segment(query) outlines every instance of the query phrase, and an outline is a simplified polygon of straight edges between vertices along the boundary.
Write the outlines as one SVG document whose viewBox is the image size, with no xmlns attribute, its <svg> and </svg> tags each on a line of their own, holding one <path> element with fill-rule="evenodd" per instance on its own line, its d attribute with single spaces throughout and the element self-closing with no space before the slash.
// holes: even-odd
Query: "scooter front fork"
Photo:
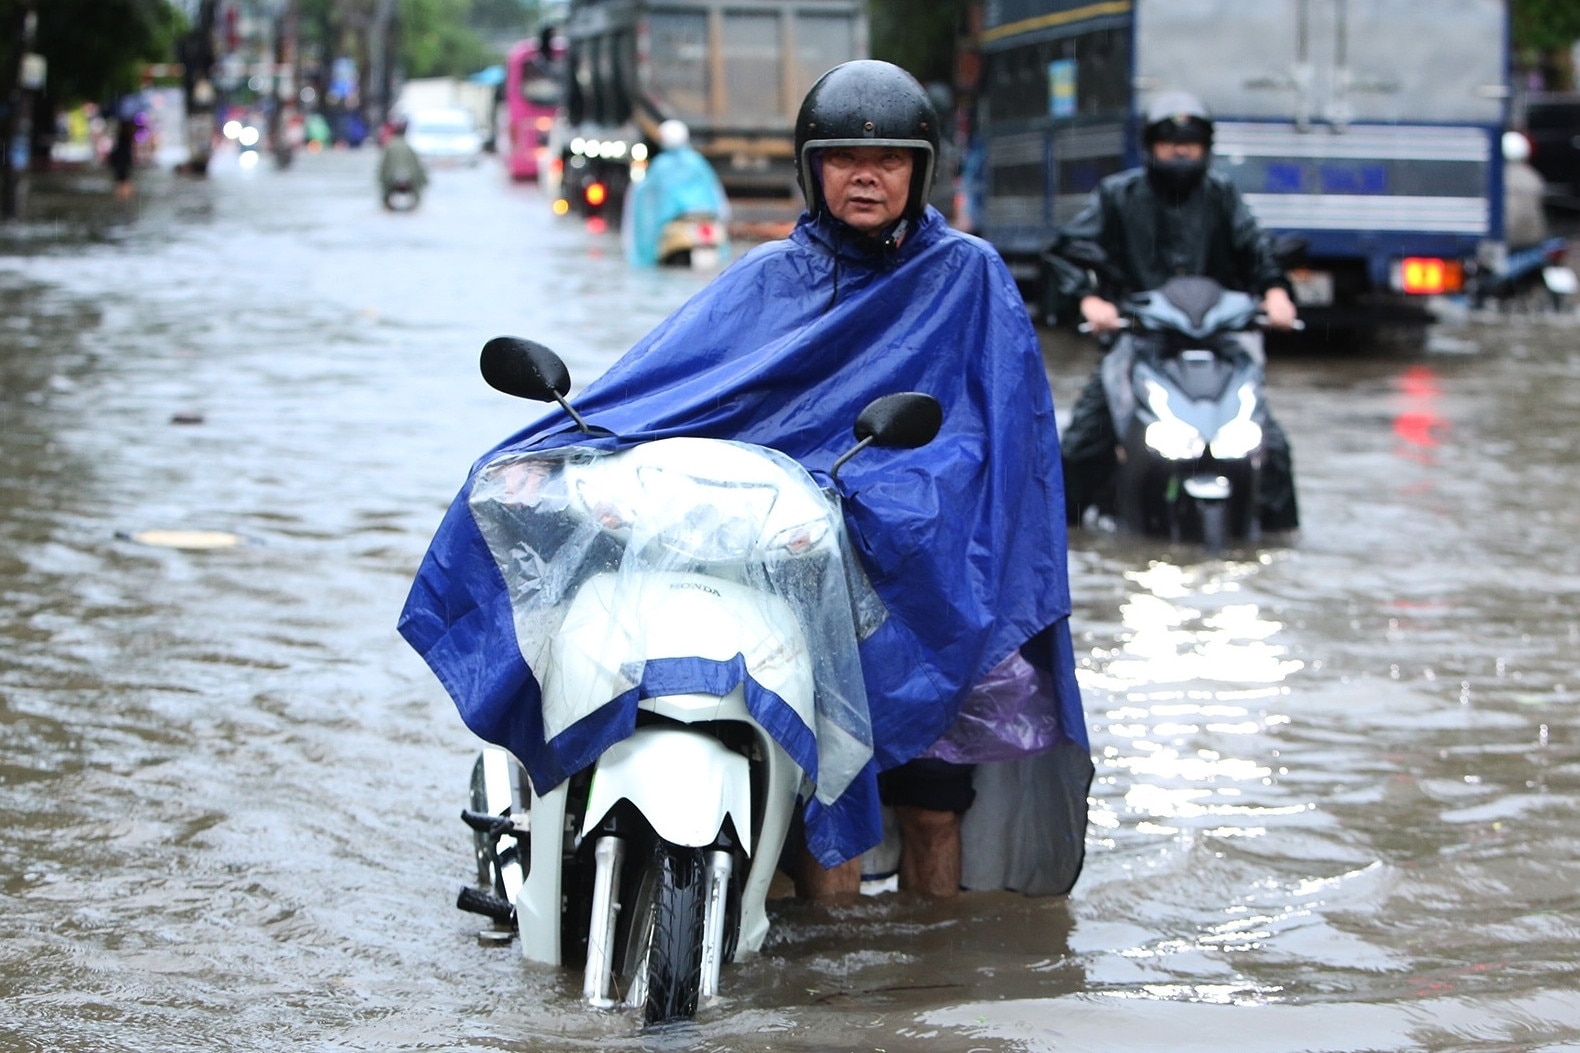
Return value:
<svg viewBox="0 0 1580 1053">
<path fill-rule="evenodd" d="M 619 871 L 624 858 L 625 840 L 616 836 L 605 836 L 597 840 L 594 849 L 595 868 L 586 965 L 584 975 L 584 997 L 590 1004 L 602 1008 L 612 1007 L 615 1003 L 609 996 L 616 917 L 620 906 L 616 898 Z"/>
<path fill-rule="evenodd" d="M 583 992 L 585 1001 L 597 1008 L 610 1008 L 618 1003 L 610 994 L 614 956 L 612 947 L 621 905 L 615 896 L 625 855 L 625 841 L 613 835 L 599 838 L 594 847 L 594 879 Z M 705 899 L 699 996 L 705 999 L 717 996 L 724 955 L 728 892 L 733 869 L 733 858 L 728 851 L 716 849 L 707 853 L 707 895 Z M 646 961 L 633 965 L 625 1005 L 641 1005 L 646 999 Z"/>
<path fill-rule="evenodd" d="M 707 852 L 707 873 L 708 885 L 705 906 L 699 994 L 704 1000 L 718 994 L 721 967 L 724 955 L 725 925 L 729 884 L 734 862 L 729 852 L 715 849 Z"/>
</svg>

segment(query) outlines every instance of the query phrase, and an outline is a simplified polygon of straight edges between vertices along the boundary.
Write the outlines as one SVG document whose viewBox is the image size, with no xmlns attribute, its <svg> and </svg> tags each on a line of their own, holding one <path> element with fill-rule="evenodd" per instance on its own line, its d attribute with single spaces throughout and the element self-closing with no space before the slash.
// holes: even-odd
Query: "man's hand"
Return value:
<svg viewBox="0 0 1580 1053">
<path fill-rule="evenodd" d="M 1097 334 L 1118 331 L 1121 327 L 1119 310 L 1114 304 L 1096 295 L 1087 295 L 1080 300 L 1079 308 L 1083 318 L 1092 333 Z"/>
<path fill-rule="evenodd" d="M 1294 326 L 1297 314 L 1295 306 L 1285 289 L 1275 286 L 1267 290 L 1262 301 L 1261 309 L 1267 320 L 1267 326 L 1272 329 L 1287 330 Z"/>
</svg>

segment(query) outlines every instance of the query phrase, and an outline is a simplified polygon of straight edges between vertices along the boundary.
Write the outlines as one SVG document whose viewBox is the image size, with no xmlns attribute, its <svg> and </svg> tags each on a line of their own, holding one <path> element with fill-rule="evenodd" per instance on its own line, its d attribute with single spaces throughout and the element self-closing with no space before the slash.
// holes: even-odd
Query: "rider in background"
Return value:
<svg viewBox="0 0 1580 1053">
<path fill-rule="evenodd" d="M 1545 185 L 1541 176 L 1529 163 L 1531 152 L 1530 140 L 1520 131 L 1507 131 L 1502 137 L 1501 143 L 1504 160 L 1504 188 L 1505 235 L 1509 249 L 1525 248 L 1542 242 L 1550 235 L 1543 207 Z"/>
<path fill-rule="evenodd" d="M 392 192 L 404 183 L 411 193 L 420 195 L 426 186 L 427 174 L 421 159 L 405 137 L 407 123 L 404 118 L 396 117 L 390 123 L 390 136 L 382 151 L 378 169 L 378 178 L 382 200 L 388 201 Z"/>
<path fill-rule="evenodd" d="M 1098 336 L 1115 333 L 1122 323 L 1117 301 L 1130 294 L 1156 289 L 1173 276 L 1196 275 L 1210 277 L 1226 288 L 1260 295 L 1267 327 L 1284 330 L 1294 326 L 1297 318 L 1287 279 L 1257 222 L 1232 182 L 1209 169 L 1214 126 L 1208 111 L 1196 97 L 1184 92 L 1165 92 L 1148 107 L 1141 135 L 1145 165 L 1103 179 L 1082 211 L 1062 229 L 1046 253 L 1057 317 L 1076 315 Z M 1062 437 L 1068 522 L 1076 524 L 1088 506 L 1103 507 L 1115 467 L 1117 440 L 1098 366 L 1083 390 Z M 1262 471 L 1261 524 L 1265 531 L 1285 531 L 1299 526 L 1288 437 L 1269 415 L 1263 426 L 1268 457 Z"/>
<path fill-rule="evenodd" d="M 729 220 L 730 210 L 725 190 L 708 160 L 690 145 L 689 129 L 683 121 L 671 119 L 662 122 L 658 129 L 660 152 L 649 162 L 643 180 L 632 188 L 627 197 L 628 214 L 622 221 L 622 233 L 628 261 L 635 266 L 653 266 L 659 262 L 659 249 L 665 224 L 684 216 L 711 217 L 723 229 Z"/>
</svg>

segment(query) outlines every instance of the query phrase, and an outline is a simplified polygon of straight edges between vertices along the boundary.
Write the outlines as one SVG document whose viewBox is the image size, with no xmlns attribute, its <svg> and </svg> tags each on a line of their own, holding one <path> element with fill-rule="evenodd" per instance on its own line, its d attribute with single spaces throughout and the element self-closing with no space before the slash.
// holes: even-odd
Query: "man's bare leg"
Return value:
<svg viewBox="0 0 1580 1053">
<path fill-rule="evenodd" d="M 823 901 L 855 898 L 861 893 L 861 861 L 859 857 L 847 861 L 832 868 L 826 868 L 803 846 L 800 851 L 793 879 L 797 898 L 802 900 Z"/>
<path fill-rule="evenodd" d="M 936 898 L 949 898 L 958 896 L 961 876 L 961 819 L 958 813 L 901 805 L 894 808 L 901 829 L 902 845 L 899 866 L 899 888 Z"/>
</svg>

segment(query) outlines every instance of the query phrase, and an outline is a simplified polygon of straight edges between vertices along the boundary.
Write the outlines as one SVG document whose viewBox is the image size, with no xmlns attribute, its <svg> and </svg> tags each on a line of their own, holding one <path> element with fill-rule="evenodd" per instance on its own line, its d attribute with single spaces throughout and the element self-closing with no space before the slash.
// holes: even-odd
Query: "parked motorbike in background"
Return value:
<svg viewBox="0 0 1580 1053">
<path fill-rule="evenodd" d="M 1182 276 L 1123 302 L 1124 327 L 1102 365 L 1103 383 L 1119 446 L 1119 465 L 1115 481 L 1114 514 L 1121 530 L 1202 545 L 1212 553 L 1232 542 L 1260 539 L 1259 493 L 1265 449 L 1261 334 L 1256 328 L 1259 303 L 1248 294 L 1227 290 L 1208 277 Z"/>
<path fill-rule="evenodd" d="M 1473 307 L 1481 309 L 1492 304 L 1507 308 L 1537 297 L 1554 310 L 1563 310 L 1569 300 L 1580 288 L 1580 282 L 1574 270 L 1565 263 L 1568 247 L 1566 237 L 1551 237 L 1537 244 L 1508 251 L 1499 259 L 1478 269 L 1470 281 L 1470 299 Z"/>
<path fill-rule="evenodd" d="M 485 746 L 475 764 L 465 821 L 473 832 L 478 881 L 458 896 L 457 906 L 492 918 L 486 939 L 519 938 L 526 959 L 583 969 L 583 998 L 592 1006 L 639 1008 L 650 1025 L 690 1016 L 719 990 L 721 965 L 761 947 L 769 927 L 765 900 L 796 810 L 804 797 L 841 792 L 872 753 L 857 658 L 855 612 L 862 609 L 838 498 L 820 489 L 794 460 L 760 446 L 677 436 L 613 451 L 588 445 L 502 453 L 473 476 L 470 511 L 510 589 L 518 643 L 541 688 L 542 741 L 580 732 L 621 699 L 636 708 L 635 729 L 560 782 L 537 785 L 520 760 L 496 745 Z M 501 337 L 484 347 L 482 369 L 490 385 L 522 398 L 559 402 L 587 434 L 595 434 L 564 398 L 571 384 L 563 363 L 542 345 Z M 905 392 L 877 399 L 855 421 L 856 446 L 832 470 L 868 444 L 912 448 L 932 440 L 942 420 L 936 400 Z M 717 677 L 717 689 L 697 690 L 696 669 L 732 668 L 744 662 L 745 674 Z"/>
</svg>

